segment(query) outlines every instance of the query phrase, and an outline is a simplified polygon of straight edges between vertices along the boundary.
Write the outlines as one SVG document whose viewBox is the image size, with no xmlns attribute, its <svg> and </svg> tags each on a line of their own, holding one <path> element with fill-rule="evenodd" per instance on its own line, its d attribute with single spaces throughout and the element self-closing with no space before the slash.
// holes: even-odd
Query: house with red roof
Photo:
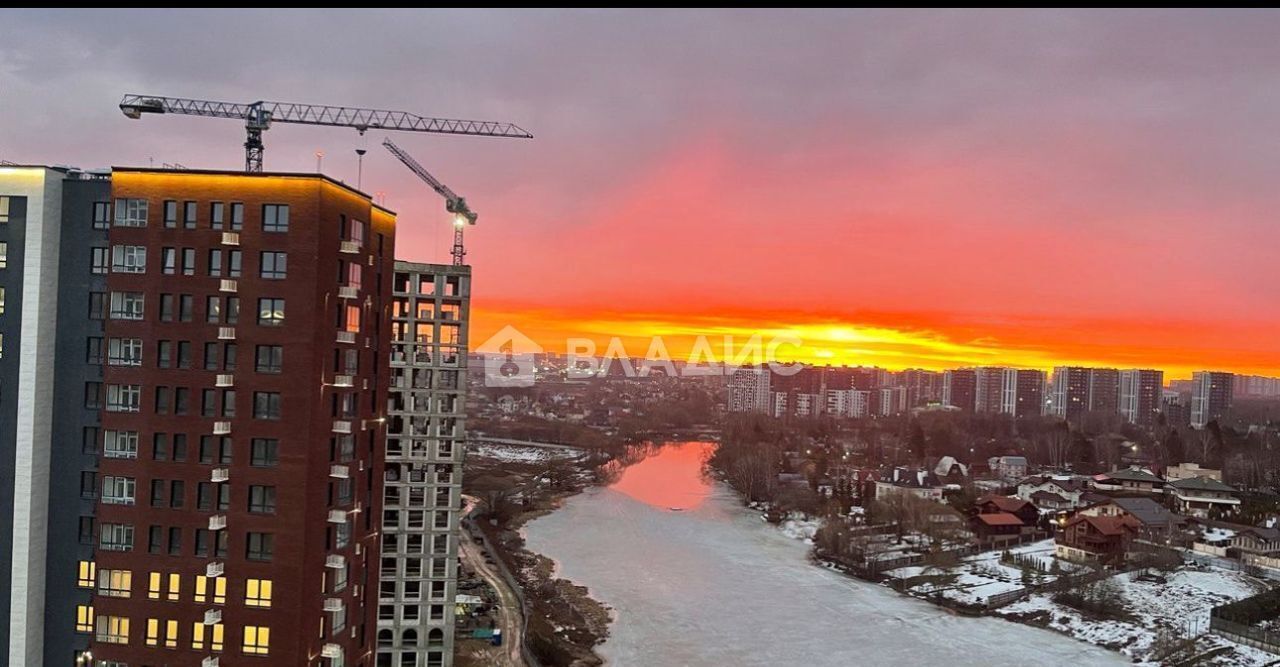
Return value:
<svg viewBox="0 0 1280 667">
<path fill-rule="evenodd" d="M 1139 533 L 1140 525 L 1137 520 L 1127 515 L 1109 516 L 1096 516 L 1085 514 L 1078 514 L 1067 521 L 1055 539 L 1055 555 L 1059 558 L 1075 562 L 1119 565 L 1125 561 L 1130 545 Z"/>
</svg>

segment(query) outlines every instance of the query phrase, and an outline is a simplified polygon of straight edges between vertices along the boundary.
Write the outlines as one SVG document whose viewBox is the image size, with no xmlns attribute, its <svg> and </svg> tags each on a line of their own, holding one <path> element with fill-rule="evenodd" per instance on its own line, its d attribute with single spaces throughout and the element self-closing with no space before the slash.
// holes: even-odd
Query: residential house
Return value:
<svg viewBox="0 0 1280 667">
<path fill-rule="evenodd" d="M 1045 490 L 1038 490 L 1031 494 L 1028 500 L 1043 512 L 1052 512 L 1057 513 L 1073 509 L 1077 506 L 1076 502 L 1069 497 Z"/>
<path fill-rule="evenodd" d="M 1094 476 L 1093 483 L 1096 490 L 1107 492 L 1156 493 L 1163 492 L 1166 482 L 1159 476 L 1144 468 L 1134 466 Z"/>
<path fill-rule="evenodd" d="M 1008 539 L 1020 536 L 1024 527 L 1023 521 L 1018 517 L 1007 512 L 995 512 L 991 513 L 981 513 L 974 516 L 971 524 L 973 531 L 981 540 L 997 540 L 1003 538 Z"/>
<path fill-rule="evenodd" d="M 1149 497 L 1119 497 L 1109 498 L 1102 502 L 1080 509 L 1079 515 L 1102 517 L 1126 517 L 1137 523 L 1139 536 L 1143 539 L 1160 544 L 1169 542 L 1180 523 L 1180 517 L 1167 509 Z"/>
<path fill-rule="evenodd" d="M 1222 470 L 1216 469 L 1202 468 L 1198 463 L 1181 463 L 1177 465 L 1168 467 L 1165 470 L 1164 476 L 1167 482 L 1172 482 L 1182 479 L 1188 479 L 1196 477 L 1209 477 L 1222 482 Z"/>
<path fill-rule="evenodd" d="M 1030 501 L 1045 509 L 1068 509 L 1081 506 L 1080 498 L 1087 490 L 1085 479 L 1068 476 L 1037 475 L 1025 478 L 1018 483 L 1016 496 L 1022 499 Z M 1039 496 L 1047 505 L 1042 505 L 1034 498 L 1038 494 L 1049 494 Z M 1066 502 L 1065 508 L 1062 501 Z"/>
<path fill-rule="evenodd" d="M 1204 518 L 1214 518 L 1234 514 L 1241 502 L 1235 488 L 1211 477 L 1200 477 L 1184 478 L 1170 482 L 1165 491 L 1174 498 L 1181 513 Z"/>
<path fill-rule="evenodd" d="M 912 468 L 896 467 L 885 472 L 875 484 L 875 500 L 882 500 L 890 495 L 897 493 L 910 493 L 919 497 L 938 502 L 942 502 L 944 489 L 937 477 L 932 471 Z"/>
<path fill-rule="evenodd" d="M 1138 536 L 1139 522 L 1128 516 L 1094 516 L 1081 513 L 1067 521 L 1055 539 L 1055 555 L 1059 558 L 1075 562 L 1109 565 L 1123 564 L 1131 542 Z"/>
<path fill-rule="evenodd" d="M 1040 513 L 1036 506 L 1029 501 L 1014 497 L 990 495 L 975 500 L 975 509 L 977 515 L 1006 513 L 1015 516 L 1023 526 L 1034 528 L 1039 523 Z"/>
<path fill-rule="evenodd" d="M 1028 466 L 1026 458 L 1022 456 L 1003 456 L 999 457 L 992 457 L 989 461 L 991 472 L 997 477 L 1005 481 L 1010 482 L 1024 478 L 1027 474 Z"/>
</svg>

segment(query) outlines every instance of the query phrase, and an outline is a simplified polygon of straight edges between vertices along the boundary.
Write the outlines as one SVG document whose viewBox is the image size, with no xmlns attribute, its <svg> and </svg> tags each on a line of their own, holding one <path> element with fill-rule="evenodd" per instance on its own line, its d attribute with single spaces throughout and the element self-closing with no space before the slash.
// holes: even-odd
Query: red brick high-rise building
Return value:
<svg viewBox="0 0 1280 667">
<path fill-rule="evenodd" d="M 372 665 L 374 646 L 377 567 L 386 407 L 395 218 L 363 194 L 320 175 L 115 169 L 111 184 L 113 215 L 108 237 L 113 265 L 104 293 L 90 303 L 104 310 L 106 358 L 101 386 L 103 404 L 94 561 L 80 563 L 80 585 L 93 590 L 92 606 L 79 612 L 96 664 L 161 665 Z"/>
</svg>

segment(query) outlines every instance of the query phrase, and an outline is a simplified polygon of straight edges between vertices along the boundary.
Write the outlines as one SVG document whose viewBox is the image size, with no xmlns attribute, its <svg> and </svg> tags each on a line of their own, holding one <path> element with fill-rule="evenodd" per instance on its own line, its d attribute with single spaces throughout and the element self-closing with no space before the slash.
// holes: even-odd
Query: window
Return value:
<svg viewBox="0 0 1280 667">
<path fill-rule="evenodd" d="M 182 543 L 181 536 L 181 528 L 177 527 L 170 527 L 169 529 L 168 552 L 170 556 L 177 556 L 181 555 L 181 547 Z"/>
<path fill-rule="evenodd" d="M 108 273 L 109 267 L 109 253 L 108 248 L 102 247 L 93 247 L 91 250 L 91 274 L 104 274 Z"/>
<path fill-rule="evenodd" d="M 185 499 L 185 482 L 181 480 L 173 480 L 170 484 L 170 508 L 175 509 L 180 509 L 184 507 Z"/>
<path fill-rule="evenodd" d="M 162 415 L 169 413 L 171 404 L 170 399 L 171 394 L 169 387 L 161 386 L 157 386 L 155 390 L 153 409 L 154 413 Z"/>
<path fill-rule="evenodd" d="M 7 242 L 0 242 L 0 269 L 7 268 Z"/>
<path fill-rule="evenodd" d="M 99 365 L 103 364 L 105 359 L 104 342 L 103 338 L 99 337 L 88 337 L 86 340 L 87 344 L 86 363 L 93 365 Z"/>
<path fill-rule="evenodd" d="M 268 204 L 263 207 L 263 231 L 270 232 L 284 232 L 288 231 L 289 216 L 289 209 L 288 205 Z"/>
<path fill-rule="evenodd" d="M 176 367 L 182 369 L 190 369 L 192 364 L 191 341 L 178 341 L 177 346 L 177 358 Z"/>
<path fill-rule="evenodd" d="M 182 322 L 193 322 L 194 298 L 192 295 L 184 294 L 179 296 L 179 320 Z"/>
<path fill-rule="evenodd" d="M 106 409 L 110 412 L 140 412 L 141 389 L 140 385 L 119 385 L 113 384 L 107 386 L 107 400 Z"/>
<path fill-rule="evenodd" d="M 100 230 L 109 228 L 111 218 L 110 213 L 110 202 L 95 202 L 93 205 L 92 224 L 92 228 Z"/>
<path fill-rule="evenodd" d="M 158 645 L 160 624 L 159 619 L 153 618 L 149 618 L 146 623 L 145 642 L 146 646 L 154 647 Z"/>
<path fill-rule="evenodd" d="M 360 288 L 362 284 L 362 266 L 356 262 L 352 262 L 347 266 L 346 273 L 346 284 L 351 287 Z"/>
<path fill-rule="evenodd" d="M 275 467 L 278 462 L 278 439 L 254 438 L 251 441 L 251 466 L 258 467 Z"/>
<path fill-rule="evenodd" d="M 231 211 L 230 230 L 235 231 L 239 231 L 243 228 L 244 210 L 244 204 L 236 202 L 231 204 Z"/>
<path fill-rule="evenodd" d="M 91 471 L 81 471 L 81 485 L 80 494 L 82 498 L 91 499 L 97 497 L 97 477 L 95 472 Z"/>
<path fill-rule="evenodd" d="M 204 344 L 204 370 L 215 371 L 219 369 L 219 356 L 220 345 L 216 342 L 209 342 Z"/>
<path fill-rule="evenodd" d="M 144 199 L 119 199 L 115 199 L 115 226 L 130 227 L 143 227 L 147 226 L 148 202 Z"/>
<path fill-rule="evenodd" d="M 146 246 L 118 245 L 112 247 L 112 271 L 118 273 L 127 273 L 140 274 L 145 273 L 146 265 Z M 94 248 L 95 254 L 98 249 Z"/>
<path fill-rule="evenodd" d="M 258 345 L 256 348 L 256 371 L 260 373 L 270 373 L 277 374 L 282 372 L 283 354 L 283 346 L 273 345 Z"/>
<path fill-rule="evenodd" d="M 108 342 L 108 364 L 115 366 L 142 366 L 142 340 L 138 338 L 111 338 Z"/>
<path fill-rule="evenodd" d="M 177 249 L 170 247 L 162 247 L 161 260 L 162 274 L 167 275 L 175 275 L 177 271 Z"/>
<path fill-rule="evenodd" d="M 274 514 L 276 509 L 276 488 L 273 486 L 250 485 L 248 511 L 252 513 L 263 514 Z"/>
<path fill-rule="evenodd" d="M 184 212 L 183 221 L 185 229 L 195 229 L 197 225 L 197 202 L 191 201 L 186 201 L 184 204 Z"/>
<path fill-rule="evenodd" d="M 103 643 L 122 644 L 128 644 L 129 626 L 129 619 L 124 617 L 101 615 L 96 618 L 96 640 Z"/>
<path fill-rule="evenodd" d="M 346 239 L 355 243 L 356 247 L 363 247 L 363 243 L 365 234 L 365 226 L 363 222 L 348 219 L 343 217 L 343 225 Z"/>
<path fill-rule="evenodd" d="M 221 298 L 217 296 L 206 296 L 206 323 L 219 323 L 221 316 Z"/>
<path fill-rule="evenodd" d="M 343 318 L 342 329 L 348 332 L 360 332 L 361 310 L 359 306 L 349 305 L 344 308 L 343 313 Z"/>
<path fill-rule="evenodd" d="M 96 454 L 98 450 L 99 437 L 99 429 L 95 426 L 87 426 L 82 429 L 82 443 L 81 452 L 84 454 Z"/>
<path fill-rule="evenodd" d="M 93 607 L 89 605 L 77 605 L 77 615 L 75 629 L 76 632 L 87 633 L 93 631 L 93 616 L 94 614 Z"/>
<path fill-rule="evenodd" d="M 213 389 L 203 389 L 201 400 L 201 416 L 206 417 L 211 417 L 216 416 L 217 410 L 216 400 L 217 398 L 217 392 Z"/>
<path fill-rule="evenodd" d="M 260 298 L 258 301 L 259 305 L 258 324 L 262 326 L 281 326 L 284 324 L 285 310 L 285 300 L 282 298 Z"/>
<path fill-rule="evenodd" d="M 101 526 L 99 548 L 108 551 L 132 551 L 134 538 L 134 528 L 131 524 L 109 523 L 103 523 Z"/>
<path fill-rule="evenodd" d="M 155 508 L 162 507 L 164 503 L 164 489 L 165 487 L 164 480 L 156 479 L 151 480 L 151 487 L 150 502 L 151 506 Z"/>
<path fill-rule="evenodd" d="M 8 223 L 10 219 L 11 198 L 7 196 L 0 196 L 0 223 Z"/>
<path fill-rule="evenodd" d="M 96 581 L 96 566 L 94 561 L 78 561 L 78 572 L 77 585 L 82 588 L 93 588 Z"/>
<path fill-rule="evenodd" d="M 226 577 L 207 577 L 199 574 L 195 579 L 195 588 L 193 594 L 194 601 L 200 603 L 211 602 L 215 604 L 226 604 Z"/>
<path fill-rule="evenodd" d="M 267 608 L 271 607 L 272 593 L 272 580 L 268 579 L 257 579 L 249 578 L 246 582 L 245 606 Z"/>
<path fill-rule="evenodd" d="M 98 594 L 109 597 L 129 598 L 131 593 L 131 570 L 125 570 L 103 569 L 98 572 Z"/>
<path fill-rule="evenodd" d="M 274 392 L 254 392 L 254 418 L 268 420 L 279 420 L 281 417 L 281 394 Z"/>
<path fill-rule="evenodd" d="M 211 229 L 220 230 L 223 228 L 223 223 L 225 207 L 224 203 L 220 202 L 212 202 L 210 208 L 210 217 Z"/>
<path fill-rule="evenodd" d="M 228 253 L 228 265 L 227 276 L 233 278 L 241 277 L 242 267 L 242 251 L 238 250 L 230 250 Z"/>
<path fill-rule="evenodd" d="M 116 292 L 111 292 L 110 318 L 117 320 L 142 320 L 144 315 L 144 294 L 137 292 Z"/>
<path fill-rule="evenodd" d="M 287 271 L 287 254 L 284 252 L 272 251 L 264 251 L 260 253 L 260 276 L 265 279 L 285 279 Z"/>
<path fill-rule="evenodd" d="M 166 340 L 161 340 L 157 342 L 157 368 L 166 369 L 172 367 L 172 341 Z"/>
<path fill-rule="evenodd" d="M 89 297 L 89 309 L 88 318 L 91 320 L 102 320 L 107 318 L 107 308 L 108 302 L 106 294 L 101 292 L 90 292 Z"/>
<path fill-rule="evenodd" d="M 166 599 L 169 601 L 180 601 L 181 579 L 181 575 L 174 573 L 168 574 L 168 587 Z"/>
<path fill-rule="evenodd" d="M 255 626 L 249 625 L 244 627 L 243 653 L 251 655 L 268 655 L 269 651 L 269 637 L 270 631 L 267 626 Z"/>
<path fill-rule="evenodd" d="M 139 435 L 138 431 L 126 431 L 106 430 L 104 436 L 104 458 L 136 459 L 138 454 Z"/>
<path fill-rule="evenodd" d="M 163 205 L 164 215 L 164 228 L 176 228 L 178 223 L 178 203 L 175 201 L 164 201 Z"/>
<path fill-rule="evenodd" d="M 270 561 L 273 556 L 273 534 L 267 533 L 247 532 L 246 559 L 257 561 Z"/>
<path fill-rule="evenodd" d="M 153 525 L 149 527 L 148 536 L 148 554 L 161 554 L 163 546 L 163 526 Z M 155 584 L 157 592 L 159 584 Z"/>
<path fill-rule="evenodd" d="M 136 480 L 132 477 L 116 476 L 103 476 L 101 503 L 108 504 L 133 505 L 135 501 Z"/>
<path fill-rule="evenodd" d="M 236 410 L 236 393 L 234 389 L 224 389 L 222 393 L 222 417 L 235 418 Z"/>
<path fill-rule="evenodd" d="M 208 251 L 207 264 L 208 275 L 212 277 L 220 277 L 222 274 L 222 251 L 219 249 L 212 249 Z"/>
</svg>

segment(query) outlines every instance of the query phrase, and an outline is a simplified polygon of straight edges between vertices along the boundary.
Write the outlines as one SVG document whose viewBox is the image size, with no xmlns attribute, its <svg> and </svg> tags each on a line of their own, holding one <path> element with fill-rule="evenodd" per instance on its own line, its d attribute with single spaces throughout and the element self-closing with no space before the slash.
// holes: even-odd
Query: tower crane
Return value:
<svg viewBox="0 0 1280 667">
<path fill-rule="evenodd" d="M 497 122 L 424 117 L 410 112 L 264 101 L 240 103 L 126 94 L 118 106 L 127 117 L 138 120 L 143 114 L 175 114 L 243 120 L 247 133 L 245 171 L 251 173 L 262 172 L 264 148 L 261 134 L 274 123 L 290 123 L 354 128 L 362 134 L 369 129 L 380 129 L 448 134 L 521 138 L 532 138 L 531 134 L 514 124 Z"/>
<path fill-rule="evenodd" d="M 386 137 L 382 145 L 441 196 L 445 199 L 447 212 L 454 214 L 454 240 L 451 252 L 454 267 L 464 265 L 465 251 L 463 240 L 464 226 L 476 224 L 477 214 L 470 210 L 464 198 L 460 197 L 437 179 L 412 157 Z"/>
</svg>

